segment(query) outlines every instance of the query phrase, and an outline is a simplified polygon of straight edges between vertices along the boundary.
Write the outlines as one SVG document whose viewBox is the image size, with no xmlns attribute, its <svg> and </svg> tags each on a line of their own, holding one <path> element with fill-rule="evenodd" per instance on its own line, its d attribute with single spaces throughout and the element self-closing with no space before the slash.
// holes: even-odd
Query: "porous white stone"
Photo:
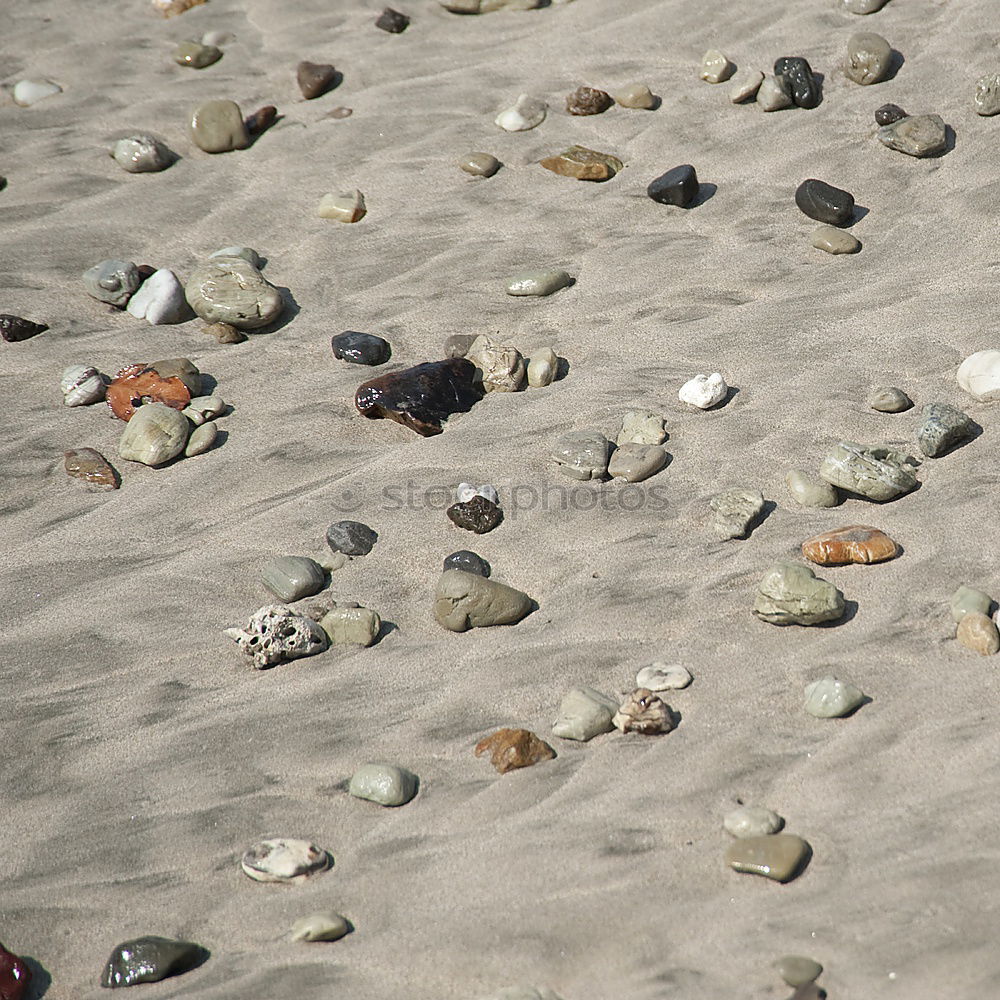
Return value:
<svg viewBox="0 0 1000 1000">
<path fill-rule="evenodd" d="M 263 669 L 290 660 L 320 653 L 328 648 L 329 641 L 327 634 L 319 624 L 283 605 L 266 605 L 253 614 L 245 628 L 231 628 L 223 630 L 252 659 L 254 668 Z"/>
<path fill-rule="evenodd" d="M 728 386 L 719 372 L 708 375 L 700 374 L 691 379 L 682 386 L 678 394 L 680 401 L 702 409 L 708 409 L 717 405 L 725 399 L 728 393 Z"/>
</svg>

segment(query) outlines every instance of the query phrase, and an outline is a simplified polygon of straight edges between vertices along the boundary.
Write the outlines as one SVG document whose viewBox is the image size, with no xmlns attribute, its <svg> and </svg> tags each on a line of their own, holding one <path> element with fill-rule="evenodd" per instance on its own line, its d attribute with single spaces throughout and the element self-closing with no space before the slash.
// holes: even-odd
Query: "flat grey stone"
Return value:
<svg viewBox="0 0 1000 1000">
<path fill-rule="evenodd" d="M 349 781 L 349 793 L 353 796 L 375 802 L 384 806 L 401 806 L 412 800 L 417 793 L 418 777 L 408 770 L 397 765 L 382 763 L 369 763 L 356 770 Z"/>
<path fill-rule="evenodd" d="M 620 706 L 617 701 L 589 687 L 573 688 L 562 700 L 558 717 L 553 724 L 552 733 L 557 737 L 579 741 L 587 741 L 600 734 L 610 732 L 615 728 L 612 719 Z"/>
<path fill-rule="evenodd" d="M 269 561 L 262 570 L 262 580 L 265 586 L 283 602 L 292 602 L 314 595 L 324 588 L 325 576 L 323 569 L 311 558 L 296 556 L 284 556 Z"/>
<path fill-rule="evenodd" d="M 727 813 L 723 821 L 724 828 L 733 836 L 740 839 L 770 835 L 780 831 L 784 823 L 782 817 L 773 811 L 764 807 L 744 805 Z"/>
<path fill-rule="evenodd" d="M 742 488 L 731 488 L 711 498 L 710 505 L 713 512 L 711 527 L 714 533 L 722 540 L 745 538 L 751 526 L 764 509 L 764 499 L 760 491 Z"/>
<path fill-rule="evenodd" d="M 567 287 L 573 280 L 566 271 L 557 269 L 530 269 L 517 272 L 508 279 L 505 286 L 506 293 L 513 296 L 547 296 L 562 288 Z"/>
<path fill-rule="evenodd" d="M 361 556 L 369 554 L 379 536 L 375 531 L 363 523 L 349 520 L 342 520 L 331 524 L 326 530 L 326 541 L 333 552 L 341 552 L 349 556 Z"/>
<path fill-rule="evenodd" d="M 82 278 L 88 294 L 101 301 L 123 308 L 127 305 L 128 300 L 140 286 L 141 281 L 137 267 L 133 262 L 109 259 L 103 261 L 84 272 Z"/>
<path fill-rule="evenodd" d="M 328 611 L 320 620 L 320 625 L 329 638 L 331 645 L 355 645 L 366 647 L 373 645 L 381 630 L 382 624 L 380 616 L 370 608 L 339 606 Z"/>
<path fill-rule="evenodd" d="M 436 588 L 433 615 L 441 626 L 451 631 L 464 632 L 471 628 L 516 624 L 531 612 L 534 604 L 527 594 L 508 586 L 472 573 L 451 569 L 443 573 Z"/>
<path fill-rule="evenodd" d="M 620 447 L 629 443 L 658 445 L 663 443 L 667 436 L 662 415 L 645 411 L 636 411 L 632 410 L 625 413 L 622 419 L 621 427 L 616 438 L 616 444 Z"/>
<path fill-rule="evenodd" d="M 753 613 L 762 620 L 777 625 L 787 625 L 794 624 L 808 626 L 836 620 L 844 616 L 845 606 L 843 595 L 837 588 L 828 582 L 816 577 L 811 568 L 797 563 L 779 561 L 770 568 L 760 582 L 753 607 Z"/>
<path fill-rule="evenodd" d="M 240 330 L 258 329 L 275 321 L 283 311 L 284 305 L 280 292 L 268 282 L 253 264 L 241 257 L 212 257 L 196 267 L 185 287 L 185 293 L 188 303 L 197 315 L 209 323 L 226 323 Z"/>
<path fill-rule="evenodd" d="M 918 483 L 914 470 L 915 459 L 890 449 L 881 447 L 867 448 L 854 442 L 841 441 L 837 443 L 823 460 L 819 469 L 819 476 L 833 485 L 876 501 L 883 502 L 913 490 Z"/>
<path fill-rule="evenodd" d="M 992 598 L 983 591 L 962 585 L 953 594 L 950 601 L 950 608 L 953 619 L 957 624 L 969 613 L 976 613 L 988 616 L 992 605 Z"/>
<path fill-rule="evenodd" d="M 609 450 L 610 446 L 606 436 L 594 429 L 567 432 L 559 438 L 551 452 L 551 456 L 557 464 L 560 472 L 571 478 L 584 481 L 602 479 L 608 471 Z"/>
<path fill-rule="evenodd" d="M 934 402 L 924 406 L 919 427 L 916 433 L 918 446 L 923 454 L 929 457 L 938 457 L 962 441 L 973 435 L 977 428 L 972 418 L 957 408 L 946 403 Z"/>
<path fill-rule="evenodd" d="M 608 467 L 608 474 L 613 478 L 619 478 L 631 483 L 644 481 L 660 471 L 667 462 L 667 453 L 660 445 L 627 443 L 617 448 L 611 457 Z"/>
</svg>

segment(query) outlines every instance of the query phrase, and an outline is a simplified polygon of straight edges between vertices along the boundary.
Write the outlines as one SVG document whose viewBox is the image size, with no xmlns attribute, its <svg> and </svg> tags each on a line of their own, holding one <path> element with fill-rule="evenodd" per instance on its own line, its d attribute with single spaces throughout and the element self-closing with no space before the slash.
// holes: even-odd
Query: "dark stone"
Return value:
<svg viewBox="0 0 1000 1000">
<path fill-rule="evenodd" d="M 254 137 L 260 135 L 270 127 L 277 119 L 277 110 L 275 106 L 264 106 L 246 118 L 244 123 L 248 133 Z"/>
<path fill-rule="evenodd" d="M 378 536 L 374 530 L 363 523 L 349 520 L 335 522 L 328 527 L 326 534 L 327 543 L 333 552 L 340 552 L 349 556 L 363 556 L 369 553 L 377 540 Z"/>
<path fill-rule="evenodd" d="M 967 414 L 955 407 L 945 403 L 934 402 L 924 406 L 922 413 L 922 422 L 916 433 L 918 446 L 923 454 L 929 457 L 938 457 L 960 442 L 973 435 L 979 427 Z"/>
<path fill-rule="evenodd" d="M 0 1000 L 23 1000 L 31 980 L 31 974 L 30 970 L 23 960 L 0 945 Z"/>
<path fill-rule="evenodd" d="M 491 576 L 491 568 L 489 563 L 477 554 L 469 550 L 458 550 L 445 558 L 443 562 L 443 570 L 457 569 L 487 578 Z"/>
<path fill-rule="evenodd" d="M 106 965 L 101 978 L 101 986 L 111 988 L 135 985 L 139 983 L 159 981 L 173 975 L 182 974 L 202 963 L 207 957 L 207 951 L 196 944 L 155 936 L 145 936 L 119 944 L 113 951 Z"/>
<path fill-rule="evenodd" d="M 391 8 L 386 7 L 375 23 L 376 27 L 390 33 L 401 33 L 407 28 L 410 22 L 410 18 L 406 15 Z"/>
<path fill-rule="evenodd" d="M 297 83 L 305 99 L 310 100 L 323 95 L 332 87 L 338 78 L 338 74 L 334 66 L 329 64 L 316 64 L 306 61 L 301 61 L 297 68 Z"/>
<path fill-rule="evenodd" d="M 874 116 L 875 122 L 880 126 L 888 125 L 900 120 L 908 116 L 906 112 L 896 104 L 889 103 L 880 107 L 875 111 Z"/>
<path fill-rule="evenodd" d="M 851 222 L 853 218 L 855 204 L 853 195 L 817 179 L 807 179 L 800 184 L 795 193 L 795 201 L 800 210 L 809 217 L 820 222 L 838 226 L 844 226 Z"/>
<path fill-rule="evenodd" d="M 466 357 L 472 344 L 476 340 L 476 335 L 472 334 L 452 334 L 445 339 L 444 346 L 444 353 L 447 358 L 453 358 Z"/>
<path fill-rule="evenodd" d="M 820 102 L 820 89 L 807 60 L 801 57 L 784 57 L 778 59 L 774 65 L 774 72 L 776 76 L 783 76 L 788 82 L 794 104 L 802 108 L 815 108 Z"/>
<path fill-rule="evenodd" d="M 467 411 L 483 397 L 482 389 L 474 384 L 475 364 L 464 358 L 453 358 L 447 360 L 420 364 L 411 368 L 377 377 L 361 385 L 356 392 L 355 403 L 358 411 L 370 419 L 387 418 L 407 426 L 424 437 L 442 433 L 441 422 L 454 413 Z"/>
<path fill-rule="evenodd" d="M 603 91 L 589 87 L 581 86 L 566 98 L 566 108 L 569 114 L 577 116 L 584 116 L 600 114 L 610 108 L 614 102 L 610 95 Z"/>
<path fill-rule="evenodd" d="M 7 187 L 7 178 L 3 176 L 0 176 L 0 192 Z"/>
<path fill-rule="evenodd" d="M 798 987 L 788 1000 L 826 1000 L 827 994 L 825 990 L 814 983 L 807 983 Z"/>
<path fill-rule="evenodd" d="M 389 360 L 391 353 L 390 344 L 382 338 L 374 335 L 352 331 L 347 331 L 332 337 L 331 342 L 334 357 L 355 364 L 373 366 L 382 364 Z"/>
<path fill-rule="evenodd" d="M 449 508 L 446 513 L 450 520 L 459 527 L 480 534 L 486 533 L 497 527 L 503 519 L 503 514 L 499 507 L 491 501 L 480 495 L 476 495 L 469 501 L 455 504 Z"/>
<path fill-rule="evenodd" d="M 139 277 L 140 283 L 145 282 L 157 269 L 150 265 L 137 265 L 137 270 Z"/>
<path fill-rule="evenodd" d="M 694 166 L 685 164 L 675 167 L 654 180 L 648 186 L 646 194 L 657 203 L 689 207 L 697 197 L 699 190 L 699 184 Z"/>
<path fill-rule="evenodd" d="M 0 336 L 7 342 L 20 342 L 31 338 L 49 329 L 45 324 L 38 324 L 17 316 L 5 314 L 0 314 Z"/>
</svg>

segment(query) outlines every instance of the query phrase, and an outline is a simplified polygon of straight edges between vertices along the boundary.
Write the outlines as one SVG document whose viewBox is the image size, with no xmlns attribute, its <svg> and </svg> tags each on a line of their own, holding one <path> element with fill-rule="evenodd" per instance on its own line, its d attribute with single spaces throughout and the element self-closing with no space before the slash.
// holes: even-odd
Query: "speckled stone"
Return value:
<svg viewBox="0 0 1000 1000">
<path fill-rule="evenodd" d="M 910 156 L 921 158 L 942 153 L 947 149 L 947 135 L 945 123 L 938 114 L 911 116 L 904 118 L 880 128 L 877 134 L 878 140 L 888 147 Z"/>
<path fill-rule="evenodd" d="M 384 9 L 375 22 L 376 27 L 388 33 L 398 34 L 403 32 L 408 26 L 411 20 L 407 15 L 388 7 Z"/>
<path fill-rule="evenodd" d="M 485 534 L 495 529 L 503 521 L 503 514 L 498 505 L 482 495 L 474 495 L 468 501 L 456 503 L 447 509 L 446 513 L 448 517 L 457 527 L 479 534 Z"/>
<path fill-rule="evenodd" d="M 911 408 L 914 404 L 904 391 L 896 387 L 886 386 L 877 386 L 872 389 L 868 398 L 868 404 L 871 408 L 881 412 L 892 413 L 902 412 Z"/>
<path fill-rule="evenodd" d="M 712 511 L 711 528 L 714 534 L 722 540 L 745 538 L 751 527 L 763 511 L 764 498 L 760 491 L 746 488 L 732 488 L 712 497 L 710 501 L 710 507 Z"/>
<path fill-rule="evenodd" d="M 784 833 L 734 840 L 726 850 L 726 863 L 737 872 L 755 874 L 783 883 L 789 882 L 799 875 L 807 863 L 810 853 L 809 845 L 799 837 Z"/>
<path fill-rule="evenodd" d="M 566 109 L 569 114 L 575 116 L 588 116 L 602 113 L 612 106 L 614 102 L 610 95 L 603 91 L 589 87 L 582 86 L 566 97 Z"/>
<path fill-rule="evenodd" d="M 924 406 L 921 416 L 921 422 L 916 432 L 918 446 L 923 454 L 929 457 L 939 457 L 975 433 L 977 425 L 967 414 L 955 407 L 945 403 L 933 402 Z"/>
<path fill-rule="evenodd" d="M 292 556 L 284 556 L 269 561 L 262 569 L 262 580 L 267 589 L 284 602 L 292 602 L 314 595 L 324 588 L 325 576 L 323 569 L 314 561 L 306 557 Z"/>
<path fill-rule="evenodd" d="M 378 538 L 377 533 L 371 528 L 363 523 L 349 520 L 342 520 L 331 524 L 326 530 L 326 541 L 333 552 L 341 552 L 349 556 L 361 556 L 369 554 Z"/>
</svg>

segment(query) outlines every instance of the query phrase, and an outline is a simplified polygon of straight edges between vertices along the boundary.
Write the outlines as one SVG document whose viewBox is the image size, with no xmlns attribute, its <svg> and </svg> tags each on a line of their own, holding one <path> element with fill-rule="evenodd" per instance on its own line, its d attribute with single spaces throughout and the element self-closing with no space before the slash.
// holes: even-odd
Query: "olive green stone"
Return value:
<svg viewBox="0 0 1000 1000">
<path fill-rule="evenodd" d="M 795 835 L 780 833 L 771 835 L 734 840 L 727 849 L 725 855 L 726 863 L 737 872 L 759 875 L 783 883 L 790 881 L 800 873 L 808 859 L 810 852 L 809 844 Z"/>
<path fill-rule="evenodd" d="M 790 494 L 800 506 L 826 508 L 837 506 L 840 501 L 836 488 L 817 476 L 802 470 L 791 470 L 786 474 L 785 482 Z"/>
<path fill-rule="evenodd" d="M 185 41 L 178 44 L 174 50 L 173 55 L 174 61 L 180 65 L 200 69 L 210 66 L 222 58 L 222 50 L 212 45 L 206 45 L 193 41 Z"/>
<path fill-rule="evenodd" d="M 218 432 L 217 424 L 209 422 L 196 427 L 189 439 L 185 449 L 185 457 L 192 457 L 202 454 L 210 449 L 216 440 Z"/>
<path fill-rule="evenodd" d="M 561 701 L 559 714 L 552 727 L 552 734 L 560 738 L 586 742 L 598 735 L 613 731 L 614 727 L 612 720 L 619 707 L 619 702 L 589 687 L 579 687 L 571 690 Z"/>
<path fill-rule="evenodd" d="M 125 460 L 138 462 L 150 466 L 158 466 L 173 459 L 183 451 L 191 431 L 191 424 L 179 411 L 157 402 L 142 405 L 135 412 L 127 424 L 118 444 L 119 456 Z"/>
<path fill-rule="evenodd" d="M 291 940 L 311 942 L 318 941 L 333 941 L 344 937 L 350 930 L 350 922 L 340 914 L 330 914 L 315 914 L 296 920 L 291 929 Z"/>
<path fill-rule="evenodd" d="M 969 613 L 976 613 L 988 615 L 992 602 L 992 598 L 983 591 L 962 585 L 955 592 L 952 596 L 950 604 L 952 616 L 957 624 Z"/>
<path fill-rule="evenodd" d="M 412 800 L 417 793 L 418 779 L 416 775 L 406 769 L 396 765 L 380 763 L 369 763 L 356 770 L 350 779 L 349 792 L 352 796 L 372 801 L 385 806 L 400 806 Z"/>
<path fill-rule="evenodd" d="M 314 561 L 306 557 L 292 556 L 285 556 L 272 560 L 263 567 L 262 574 L 262 583 L 283 602 L 291 602 L 312 596 L 322 590 L 325 583 L 325 575 L 321 567 Z M 215 426 L 210 423 L 203 426 Z"/>
<path fill-rule="evenodd" d="M 861 248 L 861 243 L 853 235 L 842 230 L 828 225 L 823 225 L 816 228 L 812 233 L 811 240 L 813 247 L 822 250 L 831 255 L 850 254 L 858 252 Z"/>
<path fill-rule="evenodd" d="M 219 153 L 237 149 L 245 149 L 251 142 L 239 107 L 235 102 L 227 100 L 210 100 L 201 105 L 193 114 L 190 127 L 192 139 L 199 148 L 209 153 Z"/>
<path fill-rule="evenodd" d="M 793 988 L 803 986 L 815 981 L 823 971 L 823 966 L 811 958 L 793 955 L 786 955 L 775 961 L 774 966 L 785 983 Z"/>
<path fill-rule="evenodd" d="M 816 577 L 812 569 L 802 564 L 780 561 L 770 568 L 760 582 L 752 611 L 761 620 L 778 625 L 797 624 L 807 626 L 839 619 L 844 613 L 845 605 L 842 593 L 830 583 Z"/>
<path fill-rule="evenodd" d="M 832 676 L 827 676 L 806 685 L 804 709 L 816 718 L 841 718 L 851 713 L 865 702 L 865 696 L 861 690 L 848 682 L 841 681 Z"/>
<path fill-rule="evenodd" d="M 336 607 L 323 616 L 319 623 L 328 636 L 332 645 L 356 645 L 367 647 L 374 643 L 381 629 L 381 620 L 379 615 L 370 609 L 358 607 Z"/>
<path fill-rule="evenodd" d="M 867 448 L 854 442 L 839 441 L 821 462 L 819 476 L 830 484 L 879 502 L 887 501 L 916 488 L 918 481 L 913 468 L 918 463 L 909 456 L 884 447 Z"/>
</svg>

